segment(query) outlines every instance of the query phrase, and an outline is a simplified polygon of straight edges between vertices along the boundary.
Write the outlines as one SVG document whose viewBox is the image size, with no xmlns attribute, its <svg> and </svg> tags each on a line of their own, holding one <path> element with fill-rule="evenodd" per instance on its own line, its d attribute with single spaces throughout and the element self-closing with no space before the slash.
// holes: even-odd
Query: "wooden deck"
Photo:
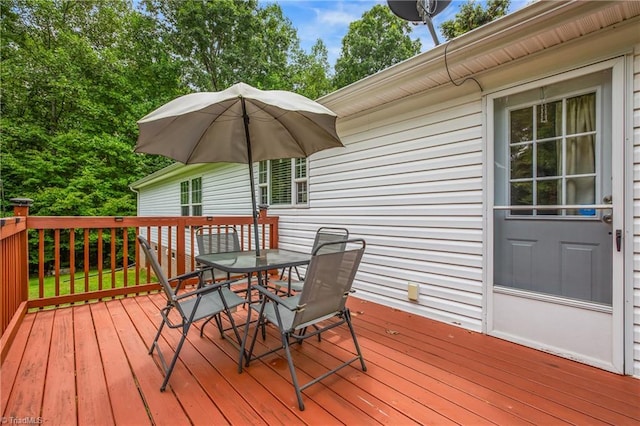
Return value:
<svg viewBox="0 0 640 426">
<path fill-rule="evenodd" d="M 204 339 L 193 329 L 165 393 L 158 391 L 163 376 L 154 358 L 146 354 L 159 320 L 158 306 L 164 305 L 160 295 L 151 295 L 27 314 L 2 367 L 1 389 L 2 423 L 38 423 L 68 425 L 132 424 L 209 425 L 300 424 L 397 425 L 420 424 L 534 424 L 617 425 L 640 424 L 640 380 L 609 373 L 548 354 L 354 298 L 349 301 L 356 331 L 369 369 L 364 373 L 354 364 L 304 391 L 306 410 L 299 412 L 285 360 L 277 354 L 256 362 L 239 375 L 236 366 L 237 351 L 228 341 L 221 339 L 214 326 L 206 326 Z M 342 328 L 326 333 L 321 343 L 311 339 L 294 351 L 303 382 L 308 374 L 318 374 L 352 350 L 347 331 Z M 177 331 L 164 331 L 164 347 L 177 343 Z M 265 344 L 276 344 L 272 329 Z"/>
</svg>

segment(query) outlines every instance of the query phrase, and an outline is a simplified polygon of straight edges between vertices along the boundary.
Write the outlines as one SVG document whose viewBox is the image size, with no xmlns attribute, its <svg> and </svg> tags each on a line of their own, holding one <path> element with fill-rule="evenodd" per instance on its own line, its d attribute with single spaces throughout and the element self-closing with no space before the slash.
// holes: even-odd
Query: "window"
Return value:
<svg viewBox="0 0 640 426">
<path fill-rule="evenodd" d="M 180 192 L 181 214 L 183 216 L 202 216 L 202 178 L 198 177 L 191 180 L 184 181 L 180 183 Z"/>
<path fill-rule="evenodd" d="M 260 202 L 263 204 L 274 205 L 306 205 L 308 201 L 307 170 L 307 160 L 304 158 L 300 159 L 284 159 L 263 161 L 259 163 L 258 181 Z"/>
<path fill-rule="evenodd" d="M 564 97 L 552 101 L 536 103 L 525 107 L 516 107 L 508 111 L 509 175 L 509 198 L 511 206 L 541 206 L 594 205 L 596 200 L 596 143 L 598 132 L 596 121 L 596 90 Z M 595 216 L 596 212 L 593 208 L 570 209 L 557 209 L 545 208 L 510 211 L 513 215 L 588 216 Z"/>
</svg>

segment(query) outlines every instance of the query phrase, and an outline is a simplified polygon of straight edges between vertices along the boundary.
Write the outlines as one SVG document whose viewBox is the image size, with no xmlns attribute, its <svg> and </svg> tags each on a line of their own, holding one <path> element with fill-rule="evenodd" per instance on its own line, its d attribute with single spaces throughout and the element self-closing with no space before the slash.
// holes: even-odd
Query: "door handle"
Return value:
<svg viewBox="0 0 640 426">
<path fill-rule="evenodd" d="M 622 251 L 621 250 L 622 234 L 622 232 L 619 228 L 618 230 L 617 228 L 615 237 L 616 239 L 616 247 L 618 252 Z"/>
</svg>

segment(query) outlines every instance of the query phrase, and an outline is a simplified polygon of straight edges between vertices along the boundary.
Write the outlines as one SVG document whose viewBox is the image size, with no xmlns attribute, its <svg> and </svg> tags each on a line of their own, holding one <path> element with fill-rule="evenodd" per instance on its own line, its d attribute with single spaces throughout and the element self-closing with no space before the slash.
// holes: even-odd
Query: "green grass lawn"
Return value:
<svg viewBox="0 0 640 426">
<path fill-rule="evenodd" d="M 114 283 L 112 285 L 112 275 L 110 270 L 103 270 L 102 277 L 102 289 L 119 288 L 124 286 L 124 270 L 117 271 L 113 277 Z M 60 289 L 59 295 L 66 295 L 71 293 L 72 286 L 70 273 L 59 277 Z M 54 276 L 50 276 L 44 278 L 44 298 L 55 296 L 55 284 L 56 280 Z M 85 293 L 85 276 L 84 272 L 76 272 L 74 276 L 74 293 Z M 96 291 L 100 289 L 100 283 L 97 269 L 89 271 L 88 286 L 89 291 Z M 29 280 L 29 299 L 35 299 L 39 298 L 39 279 L 36 277 Z M 135 283 L 135 270 L 129 268 L 127 278 L 127 285 L 132 287 Z M 140 269 L 140 283 L 146 283 L 146 270 Z"/>
</svg>

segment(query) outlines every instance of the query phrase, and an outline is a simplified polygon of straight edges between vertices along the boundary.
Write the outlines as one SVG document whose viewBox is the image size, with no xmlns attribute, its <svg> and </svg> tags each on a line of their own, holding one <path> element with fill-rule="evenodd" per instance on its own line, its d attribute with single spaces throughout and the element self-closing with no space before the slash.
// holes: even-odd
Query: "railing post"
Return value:
<svg viewBox="0 0 640 426">
<path fill-rule="evenodd" d="M 187 228 L 186 221 L 184 217 L 180 217 L 177 222 L 176 233 L 176 258 L 177 274 L 179 275 L 185 273 L 186 255 L 186 240 L 185 235 Z M 171 252 L 172 248 L 169 246 L 169 263 L 171 260 Z"/>
<path fill-rule="evenodd" d="M 28 216 L 29 208 L 33 203 L 33 200 L 28 198 L 11 198 L 10 201 L 14 209 L 14 216 L 19 216 L 24 217 Z"/>
<path fill-rule="evenodd" d="M 19 243 L 20 247 L 20 252 L 18 256 L 18 263 L 20 282 L 20 292 L 19 296 L 21 301 L 28 301 L 28 265 L 29 261 L 28 240 L 28 233 L 26 228 L 21 234 Z M 19 217 L 24 217 L 26 223 L 29 211 L 29 207 L 33 204 L 33 200 L 28 198 L 13 198 L 9 200 L 14 209 L 14 216 Z"/>
</svg>

